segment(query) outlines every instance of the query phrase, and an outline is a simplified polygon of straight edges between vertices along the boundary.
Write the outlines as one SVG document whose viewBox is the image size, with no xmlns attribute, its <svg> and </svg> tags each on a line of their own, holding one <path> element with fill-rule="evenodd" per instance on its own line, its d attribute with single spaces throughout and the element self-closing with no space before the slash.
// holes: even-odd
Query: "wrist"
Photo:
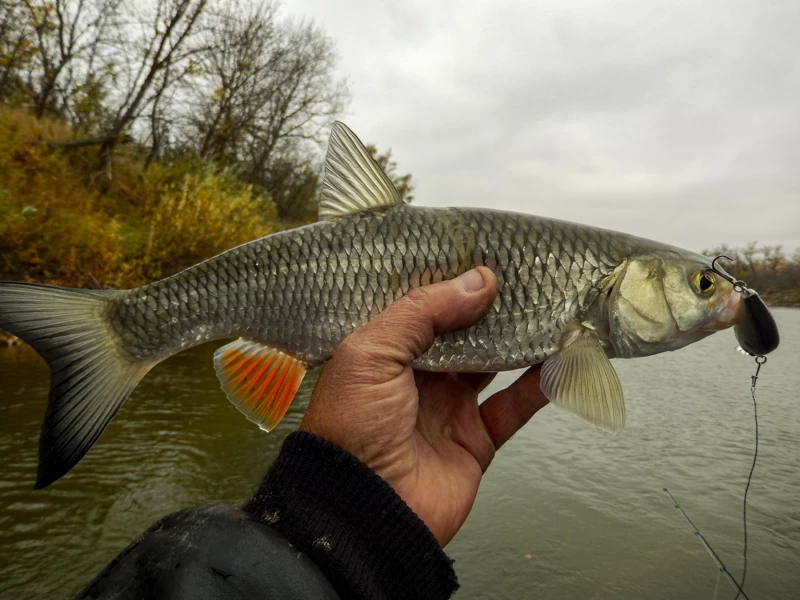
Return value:
<svg viewBox="0 0 800 600">
<path fill-rule="evenodd" d="M 282 450 L 257 493 L 244 509 L 255 518 L 275 528 L 315 561 L 337 590 L 348 597 L 409 597 L 448 598 L 457 587 L 451 561 L 444 553 L 429 529 L 390 486 L 365 464 L 334 444 L 307 432 L 297 432 L 287 437 Z"/>
</svg>

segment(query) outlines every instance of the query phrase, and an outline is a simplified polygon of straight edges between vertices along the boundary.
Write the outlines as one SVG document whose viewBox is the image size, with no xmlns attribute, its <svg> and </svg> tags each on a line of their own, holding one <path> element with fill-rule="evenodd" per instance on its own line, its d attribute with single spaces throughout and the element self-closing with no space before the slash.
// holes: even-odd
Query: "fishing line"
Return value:
<svg viewBox="0 0 800 600">
<path fill-rule="evenodd" d="M 749 600 L 749 598 L 722 561 L 719 556 L 707 540 L 691 520 L 688 515 L 669 490 L 663 486 L 663 491 L 667 493 L 673 501 L 674 507 L 680 511 L 683 516 L 690 525 L 695 535 L 699 537 L 704 546 L 718 566 L 720 571 L 726 574 L 732 586 L 747 600 Z"/>
<path fill-rule="evenodd" d="M 720 572 L 724 572 L 737 591 L 735 600 L 743 596 L 745 600 L 749 599 L 743 588 L 746 580 L 748 559 L 747 512 L 747 501 L 754 471 L 757 462 L 759 446 L 759 431 L 757 405 L 755 392 L 761 367 L 767 362 L 766 354 L 777 347 L 779 339 L 774 321 L 757 294 L 742 281 L 732 277 L 716 266 L 718 260 L 729 257 L 719 256 L 712 261 L 711 270 L 732 284 L 735 292 L 741 294 L 747 310 L 755 322 L 766 327 L 765 335 L 759 335 L 757 330 L 752 328 L 743 332 L 741 337 L 739 331 L 735 331 L 743 352 L 755 358 L 756 366 L 755 374 L 751 376 L 751 391 L 755 428 L 755 445 L 753 457 L 743 497 L 743 570 L 740 584 L 735 579 L 706 539 L 694 524 L 666 487 L 662 488 L 673 501 L 674 505 L 683 515 L 719 567 Z M 716 599 L 720 575 L 718 574 L 714 595 Z"/>
<path fill-rule="evenodd" d="M 755 429 L 755 445 L 753 459 L 749 473 L 743 499 L 743 535 L 744 539 L 743 556 L 743 569 L 741 583 L 737 582 L 708 541 L 691 520 L 685 511 L 666 487 L 661 488 L 671 497 L 675 508 L 679 510 L 690 525 L 718 566 L 720 571 L 725 573 L 737 592 L 735 600 L 743 596 L 745 600 L 750 600 L 743 588 L 745 583 L 747 572 L 748 541 L 747 530 L 747 500 L 758 455 L 758 418 L 755 391 L 761 367 L 768 359 L 764 356 L 755 356 L 757 366 L 755 374 L 751 376 L 751 395 L 753 402 Z M 719 581 L 719 572 L 713 598 L 716 599 Z"/>
<path fill-rule="evenodd" d="M 757 407 L 755 393 L 758 377 L 760 372 L 761 366 L 767 362 L 766 356 L 757 356 L 755 359 L 757 366 L 755 374 L 751 378 L 751 393 L 753 404 L 755 427 L 755 447 L 753 459 L 748 478 L 744 494 L 743 505 L 743 534 L 744 538 L 743 561 L 743 570 L 739 593 L 738 593 L 734 600 L 738 600 L 741 594 L 745 583 L 747 572 L 748 539 L 747 534 L 747 498 L 757 460 L 758 454 L 759 433 Z"/>
<path fill-rule="evenodd" d="M 675 508 L 680 511 L 695 533 L 700 539 L 706 549 L 717 564 L 720 572 L 724 572 L 737 592 L 735 600 L 743 596 L 746 600 L 750 600 L 743 588 L 745 583 L 747 572 L 748 541 L 747 530 L 747 500 L 758 455 L 758 418 L 755 392 L 761 366 L 768 361 L 764 355 L 754 357 L 757 366 L 755 374 L 751 376 L 751 395 L 753 402 L 755 429 L 755 445 L 753 459 L 749 473 L 743 499 L 743 535 L 744 539 L 743 556 L 743 569 L 741 583 L 737 582 L 708 541 L 691 520 L 685 511 L 666 487 L 661 488 L 671 497 Z M 717 595 L 719 580 L 719 572 L 714 593 L 715 600 Z"/>
</svg>

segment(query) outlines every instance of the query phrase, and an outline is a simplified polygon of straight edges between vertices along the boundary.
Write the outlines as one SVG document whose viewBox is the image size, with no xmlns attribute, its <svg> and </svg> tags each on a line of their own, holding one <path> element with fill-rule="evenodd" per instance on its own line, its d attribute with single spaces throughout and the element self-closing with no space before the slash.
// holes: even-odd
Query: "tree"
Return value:
<svg viewBox="0 0 800 600">
<path fill-rule="evenodd" d="M 746 244 L 741 250 L 741 256 L 746 267 L 749 272 L 754 273 L 757 271 L 757 265 L 755 257 L 758 252 L 757 246 L 757 242 L 753 241 Z"/>
<path fill-rule="evenodd" d="M 314 211 L 321 169 L 319 150 L 327 138 L 331 122 L 345 107 L 350 98 L 345 79 L 337 74 L 334 44 L 313 22 L 280 18 L 277 2 L 245 0 L 155 0 L 143 3 L 124 3 L 120 0 L 0 0 L 0 100 L 9 98 L 14 90 L 24 90 L 37 117 L 50 112 L 69 122 L 80 136 L 70 140 L 45 140 L 49 146 L 65 149 L 99 145 L 99 167 L 110 175 L 111 155 L 121 141 L 138 139 L 140 146 L 149 145 L 145 167 L 168 152 L 217 164 L 272 195 L 282 219 L 293 222 L 307 220 Z M 370 149 L 407 201 L 412 199 L 413 186 L 410 175 L 400 175 L 389 151 L 380 154 L 374 145 Z"/>
<path fill-rule="evenodd" d="M 70 90 L 75 71 L 74 67 L 76 62 L 96 53 L 98 45 L 102 43 L 109 24 L 117 12 L 118 0 L 53 0 L 49 2 L 38 0 L 22 0 L 35 41 L 35 52 L 28 78 L 28 87 L 35 115 L 40 118 L 46 111 L 58 114 L 64 112 L 55 104 L 59 98 L 63 102 L 62 107 L 68 103 Z"/>
<path fill-rule="evenodd" d="M 275 18 L 276 8 L 274 4 L 268 3 L 254 5 L 233 2 L 218 6 L 211 10 L 202 28 L 203 52 L 198 58 L 200 77 L 191 81 L 189 93 L 192 110 L 185 132 L 186 141 L 201 158 L 230 166 L 238 165 L 243 161 L 246 138 L 255 127 L 257 113 L 272 91 L 279 55 Z"/>
<path fill-rule="evenodd" d="M 275 180 L 272 162 L 281 162 L 275 171 L 282 171 L 288 162 L 296 162 L 296 156 L 306 156 L 325 140 L 330 122 L 345 107 L 348 97 L 345 82 L 334 74 L 336 58 L 332 42 L 310 22 L 278 21 L 276 5 L 269 3 L 253 5 L 240 2 L 224 3 L 209 13 L 209 24 L 204 29 L 204 50 L 201 60 L 202 77 L 191 88 L 192 117 L 185 128 L 185 141 L 203 158 L 236 167 L 249 182 L 263 186 Z"/>
<path fill-rule="evenodd" d="M 103 142 L 100 149 L 101 167 L 108 169 L 112 152 L 120 140 L 122 134 L 149 107 L 158 102 L 180 76 L 175 75 L 176 70 L 189 68 L 185 66 L 187 59 L 198 51 L 189 44 L 191 33 L 207 5 L 207 0 L 156 0 L 152 14 L 139 15 L 133 12 L 135 26 L 139 26 L 141 33 L 132 39 L 121 37 L 121 43 L 117 48 L 115 59 L 121 66 L 121 71 L 114 80 L 122 89 L 122 94 L 116 98 L 116 106 L 111 112 L 111 117 L 105 128 Z"/>
<path fill-rule="evenodd" d="M 787 261 L 783 254 L 781 245 L 764 245 L 759 250 L 763 257 L 762 262 L 766 270 L 774 274 L 780 271 Z"/>
<path fill-rule="evenodd" d="M 316 207 L 320 181 L 319 176 L 320 168 L 314 161 L 295 156 L 285 156 L 273 159 L 268 170 L 264 173 L 262 178 L 263 186 L 268 192 L 276 207 L 279 218 L 289 223 L 313 221 L 316 217 Z"/>
<path fill-rule="evenodd" d="M 23 73 L 28 67 L 35 53 L 35 49 L 32 32 L 29 21 L 26 17 L 25 6 L 20 0 L 0 0 L 0 101 L 9 102 L 18 102 L 24 91 L 24 82 Z"/>
<path fill-rule="evenodd" d="M 260 184 L 268 171 L 273 157 L 302 153 L 304 146 L 318 147 L 327 137 L 330 123 L 343 109 L 349 98 L 345 82 L 336 78 L 334 71 L 336 60 L 333 44 L 313 23 L 287 21 L 278 30 L 277 66 L 256 115 L 256 121 L 246 141 L 246 166 L 245 177 L 252 183 Z"/>
</svg>

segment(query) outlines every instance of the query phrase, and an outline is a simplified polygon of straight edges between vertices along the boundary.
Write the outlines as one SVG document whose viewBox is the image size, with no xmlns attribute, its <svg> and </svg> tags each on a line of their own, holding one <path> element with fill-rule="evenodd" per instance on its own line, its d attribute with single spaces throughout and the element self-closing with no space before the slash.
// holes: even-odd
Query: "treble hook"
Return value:
<svg viewBox="0 0 800 600">
<path fill-rule="evenodd" d="M 719 255 L 712 260 L 711 266 L 710 270 L 718 275 L 733 285 L 734 291 L 744 295 L 749 296 L 755 293 L 744 281 L 736 279 L 716 266 L 717 261 L 721 259 L 725 259 L 731 262 L 734 262 L 730 257 L 723 255 Z"/>
<path fill-rule="evenodd" d="M 717 267 L 717 261 L 723 258 L 733 262 L 728 256 L 720 255 L 713 259 L 710 270 L 732 284 L 734 291 L 740 293 L 742 298 L 741 311 L 741 317 L 734 327 L 734 332 L 743 350 L 752 356 L 758 357 L 763 356 L 776 349 L 780 338 L 776 323 L 763 301 L 755 291 L 747 286 L 745 282 L 734 278 Z"/>
</svg>

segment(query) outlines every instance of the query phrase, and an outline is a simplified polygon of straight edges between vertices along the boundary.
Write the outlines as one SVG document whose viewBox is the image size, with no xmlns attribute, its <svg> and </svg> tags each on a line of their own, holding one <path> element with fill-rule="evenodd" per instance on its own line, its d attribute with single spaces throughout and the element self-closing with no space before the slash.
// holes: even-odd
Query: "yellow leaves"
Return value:
<svg viewBox="0 0 800 600">
<path fill-rule="evenodd" d="M 56 7 L 54 3 L 48 2 L 37 4 L 30 2 L 25 3 L 28 13 L 28 20 L 30 27 L 37 31 L 44 32 L 54 32 L 59 28 L 55 17 Z"/>
<path fill-rule="evenodd" d="M 19 147 L 11 158 L 16 162 L 26 166 L 36 165 L 40 161 L 42 153 L 42 145 L 27 144 L 29 145 Z"/>
<path fill-rule="evenodd" d="M 149 217 L 150 233 L 145 259 L 149 262 L 176 260 L 186 256 L 208 257 L 229 248 L 272 232 L 275 228 L 269 217 L 274 217 L 274 210 L 270 201 L 254 194 L 251 186 L 233 183 L 223 175 L 207 170 L 192 174 L 186 174 L 180 181 L 167 184 L 159 189 L 158 197 Z"/>
<path fill-rule="evenodd" d="M 120 243 L 115 222 L 99 214 L 78 214 L 73 207 L 61 206 L 52 206 L 41 219 L 28 219 L 18 222 L 18 226 L 4 235 L 0 250 L 17 268 L 10 274 L 2 273 L 3 278 L 11 275 L 17 278 L 80 287 L 97 287 L 102 284 L 115 285 L 118 275 L 118 266 L 121 258 Z"/>
<path fill-rule="evenodd" d="M 80 287 L 132 287 L 184 268 L 222 251 L 276 230 L 274 203 L 227 173 L 189 162 L 167 166 L 156 164 L 143 173 L 141 159 L 134 156 L 116 157 L 112 169 L 114 179 L 101 187 L 94 185 L 89 165 L 96 164 L 88 150 L 66 152 L 26 141 L 41 139 L 68 139 L 70 132 L 62 124 L 35 119 L 22 111 L 0 111 L 0 279 L 10 278 Z"/>
</svg>

